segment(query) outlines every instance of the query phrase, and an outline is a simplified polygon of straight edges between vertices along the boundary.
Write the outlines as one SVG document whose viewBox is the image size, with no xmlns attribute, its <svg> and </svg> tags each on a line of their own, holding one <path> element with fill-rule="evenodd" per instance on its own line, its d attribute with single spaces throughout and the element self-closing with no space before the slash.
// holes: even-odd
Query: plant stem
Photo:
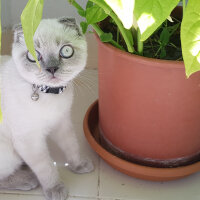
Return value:
<svg viewBox="0 0 200 200">
<path fill-rule="evenodd" d="M 70 4 L 71 3 L 77 10 L 83 10 L 84 12 L 84 9 L 74 0 L 68 0 Z"/>
<path fill-rule="evenodd" d="M 133 25 L 131 28 L 131 31 L 134 43 L 137 43 L 137 31 L 134 27 Z"/>
<path fill-rule="evenodd" d="M 139 28 L 137 30 L 137 47 L 139 55 L 143 55 L 143 41 L 141 41 L 141 34 Z"/>
<path fill-rule="evenodd" d="M 99 37 L 101 36 L 99 35 L 102 35 L 104 33 L 97 24 L 91 24 L 94 30 L 95 30 Z M 124 51 L 125 51 L 125 49 L 115 41 L 113 40 L 111 40 L 110 43 L 114 46 Z"/>
<path fill-rule="evenodd" d="M 171 46 L 177 49 L 179 49 L 177 46 L 172 43 L 169 43 L 169 46 Z"/>
<path fill-rule="evenodd" d="M 119 28 L 117 26 L 117 43 L 119 43 Z"/>
<path fill-rule="evenodd" d="M 89 0 L 92 2 L 96 4 L 104 10 L 115 22 L 120 31 L 122 36 L 123 36 L 125 42 L 128 50 L 131 54 L 132 53 L 135 51 L 133 46 L 130 41 L 126 32 L 126 30 L 123 26 L 121 22 L 117 16 L 107 4 L 101 0 Z"/>
<path fill-rule="evenodd" d="M 97 24 L 91 24 L 91 25 L 98 35 L 100 38 L 100 34 L 101 35 L 104 33 Z M 81 10 L 84 11 L 84 9 L 74 0 L 68 0 L 77 10 Z M 125 49 L 115 41 L 113 40 L 111 40 L 110 43 L 114 46 L 124 51 L 125 51 Z"/>
<path fill-rule="evenodd" d="M 155 55 L 156 58 L 158 54 L 162 47 L 160 46 Z"/>
<path fill-rule="evenodd" d="M 183 57 L 182 56 L 175 61 L 178 61 L 183 60 Z"/>
<path fill-rule="evenodd" d="M 155 56 L 154 46 L 152 42 L 152 39 L 150 37 L 150 42 L 153 53 Z"/>
</svg>

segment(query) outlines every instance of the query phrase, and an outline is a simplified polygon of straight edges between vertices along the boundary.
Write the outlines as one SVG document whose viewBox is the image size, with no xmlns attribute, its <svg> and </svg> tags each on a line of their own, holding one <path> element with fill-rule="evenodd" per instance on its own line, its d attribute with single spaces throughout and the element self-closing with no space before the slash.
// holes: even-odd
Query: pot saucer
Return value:
<svg viewBox="0 0 200 200">
<path fill-rule="evenodd" d="M 117 157 L 103 148 L 100 143 L 99 137 L 98 118 L 98 101 L 95 101 L 88 109 L 84 119 L 84 129 L 85 135 L 88 141 L 91 146 L 96 152 L 96 153 L 110 165 L 121 172 L 126 174 L 130 176 L 146 180 L 157 181 L 166 181 L 173 180 L 185 177 L 194 173 L 200 171 L 200 162 L 197 162 L 193 164 L 185 166 L 173 168 L 156 168 L 152 167 L 144 166 L 130 162 L 127 161 Z"/>
</svg>

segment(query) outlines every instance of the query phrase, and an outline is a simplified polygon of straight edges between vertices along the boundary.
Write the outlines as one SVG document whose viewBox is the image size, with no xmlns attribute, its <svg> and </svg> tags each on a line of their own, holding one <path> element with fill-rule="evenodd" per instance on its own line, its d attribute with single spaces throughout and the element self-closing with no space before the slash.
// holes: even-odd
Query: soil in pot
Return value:
<svg viewBox="0 0 200 200">
<path fill-rule="evenodd" d="M 157 29 L 151 37 L 144 42 L 144 47 L 143 56 L 146 57 L 159 59 L 170 60 L 183 60 L 182 55 L 180 37 L 180 33 L 181 17 L 175 16 L 177 17 L 171 17 L 171 21 L 167 20 Z M 114 40 L 117 41 L 125 50 L 127 48 L 125 43 L 116 25 L 112 19 L 108 17 L 103 21 L 99 23 L 100 26 L 105 33 L 112 33 Z M 181 8 L 178 7 L 179 13 Z M 135 46 L 138 43 L 136 42 L 135 42 Z M 137 46 L 134 47 L 137 49 Z"/>
</svg>

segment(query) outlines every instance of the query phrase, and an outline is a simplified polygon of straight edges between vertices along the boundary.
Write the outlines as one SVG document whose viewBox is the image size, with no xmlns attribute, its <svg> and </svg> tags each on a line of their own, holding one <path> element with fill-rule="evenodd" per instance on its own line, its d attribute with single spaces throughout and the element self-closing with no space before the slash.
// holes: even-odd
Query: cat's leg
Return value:
<svg viewBox="0 0 200 200">
<path fill-rule="evenodd" d="M 36 175 L 43 189 L 47 200 L 62 200 L 66 199 L 67 195 L 67 193 L 63 183 L 60 182 L 57 169 L 53 164 L 53 162 L 49 154 L 46 142 L 46 139 L 43 133 L 42 134 L 40 130 L 34 130 L 34 132 L 29 131 L 29 132 L 24 133 L 20 133 L 21 137 L 16 137 L 14 140 L 14 144 L 16 149 L 19 154 Z"/>
<path fill-rule="evenodd" d="M 15 151 L 12 143 L 9 137 L 4 134 L 7 130 L 5 130 L 5 126 L 4 128 L 2 123 L 0 126 L 0 189 L 11 189 L 26 190 L 30 190 L 38 186 L 38 182 L 36 178 L 33 173 L 29 169 L 22 167 L 22 165 L 23 161 Z"/>
<path fill-rule="evenodd" d="M 11 175 L 10 175 L 2 180 L 0 180 L 0 189 L 15 190 L 22 190 L 27 191 L 36 188 L 39 184 L 39 183 L 36 177 L 33 172 L 32 172 L 28 166 L 24 165 L 23 165 L 18 169 Z"/>
<path fill-rule="evenodd" d="M 81 155 L 80 146 L 79 146 L 77 137 L 73 127 L 72 123 L 68 121 L 66 124 L 66 122 L 62 122 L 59 126 L 59 129 L 55 131 L 51 134 L 51 139 L 57 143 L 65 155 L 68 166 L 69 169 L 76 173 L 88 173 L 94 170 L 94 166 L 91 160 Z"/>
</svg>

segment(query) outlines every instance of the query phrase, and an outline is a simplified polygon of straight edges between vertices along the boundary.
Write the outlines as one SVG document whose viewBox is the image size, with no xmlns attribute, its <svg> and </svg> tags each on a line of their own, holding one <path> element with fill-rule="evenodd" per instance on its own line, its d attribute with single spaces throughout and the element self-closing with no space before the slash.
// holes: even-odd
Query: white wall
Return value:
<svg viewBox="0 0 200 200">
<path fill-rule="evenodd" d="M 2 10 L 1 15 L 1 19 L 2 27 L 4 27 L 8 25 L 9 25 L 9 24 L 11 20 L 11 16 L 10 9 L 11 11 L 10 7 L 11 8 L 10 2 L 11 4 L 10 0 L 6 1 L 7 0 L 2 0 L 1 7 Z"/>
<path fill-rule="evenodd" d="M 79 23 L 82 19 L 83 20 L 77 13 L 75 8 L 68 3 L 68 0 L 44 0 L 44 7 L 43 18 L 56 18 L 64 16 L 73 17 L 75 17 Z M 5 28 L 9 28 L 16 24 L 20 22 L 20 16 L 28 0 L 2 0 L 2 27 Z M 77 1 L 81 6 L 85 8 L 86 0 L 77 0 Z"/>
<path fill-rule="evenodd" d="M 44 9 L 43 18 L 57 18 L 62 16 L 75 17 L 79 23 L 82 19 L 83 20 L 77 13 L 75 8 L 68 3 L 68 0 L 44 0 Z M 20 16 L 28 0 L 2 0 L 2 26 L 3 28 L 7 27 L 9 28 L 16 24 L 20 22 Z M 77 0 L 77 1 L 81 6 L 85 8 L 85 3 L 86 5 L 87 0 Z"/>
</svg>

